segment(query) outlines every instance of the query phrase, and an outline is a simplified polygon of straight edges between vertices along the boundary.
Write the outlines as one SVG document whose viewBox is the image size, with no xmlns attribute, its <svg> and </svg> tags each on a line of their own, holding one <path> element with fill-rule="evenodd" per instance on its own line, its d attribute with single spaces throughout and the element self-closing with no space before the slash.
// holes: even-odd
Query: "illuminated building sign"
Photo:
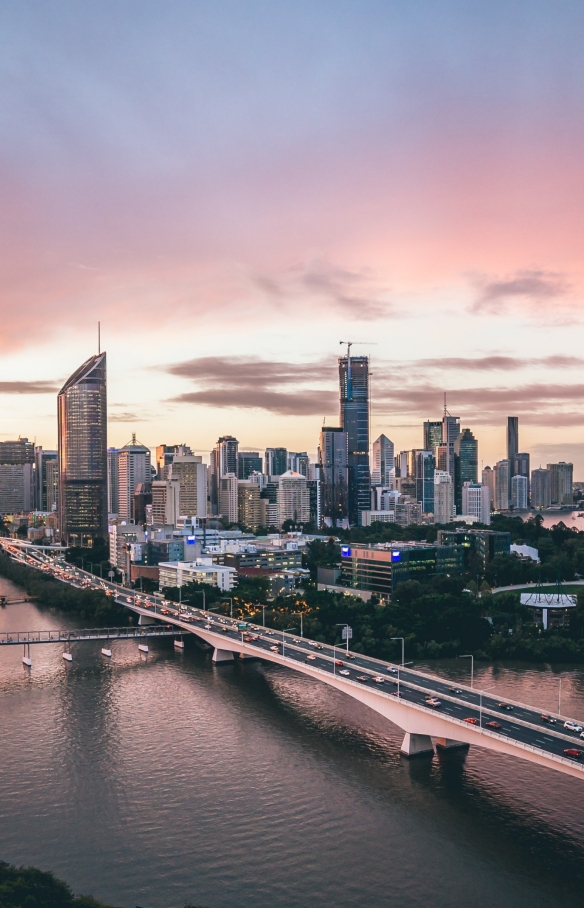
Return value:
<svg viewBox="0 0 584 908">
<path fill-rule="evenodd" d="M 344 557 L 350 557 L 351 555 L 351 547 L 349 546 L 342 546 L 341 549 L 341 556 Z"/>
</svg>

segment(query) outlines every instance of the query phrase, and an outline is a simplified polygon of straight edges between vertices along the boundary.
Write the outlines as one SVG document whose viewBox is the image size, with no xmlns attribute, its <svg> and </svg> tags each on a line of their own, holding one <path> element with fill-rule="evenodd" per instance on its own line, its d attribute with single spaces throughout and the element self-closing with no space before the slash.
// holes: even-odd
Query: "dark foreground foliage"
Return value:
<svg viewBox="0 0 584 908">
<path fill-rule="evenodd" d="M 16 867 L 0 861 L 0 908 L 110 908 L 92 897 L 84 896 L 75 897 L 67 884 L 56 878 L 51 872 L 45 872 L 32 868 Z"/>
<path fill-rule="evenodd" d="M 56 579 L 34 568 L 15 563 L 6 554 L 0 553 L 0 574 L 24 589 L 28 594 L 36 599 L 39 607 L 57 609 L 67 613 L 82 617 L 87 626 L 122 626 L 131 623 L 130 613 L 122 606 L 116 604 L 112 597 L 108 597 L 100 591 L 85 589 L 78 589 Z"/>
</svg>

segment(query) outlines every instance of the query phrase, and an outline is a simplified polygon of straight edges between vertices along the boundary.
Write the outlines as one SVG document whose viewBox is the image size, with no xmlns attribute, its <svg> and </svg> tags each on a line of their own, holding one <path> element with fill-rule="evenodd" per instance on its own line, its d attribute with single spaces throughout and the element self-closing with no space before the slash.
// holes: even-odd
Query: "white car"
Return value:
<svg viewBox="0 0 584 908">
<path fill-rule="evenodd" d="M 380 676 L 374 676 L 372 679 L 375 683 L 382 684 L 384 683 L 384 678 Z"/>
<path fill-rule="evenodd" d="M 349 670 L 343 669 L 339 671 L 339 674 L 345 676 L 349 676 L 350 674 Z"/>
<path fill-rule="evenodd" d="M 434 708 L 438 708 L 441 706 L 441 702 L 438 698 L 432 697 L 425 699 L 425 701 L 426 705 L 431 707 Z"/>
<path fill-rule="evenodd" d="M 564 724 L 564 728 L 573 732 L 580 733 L 583 731 L 582 726 L 570 721 L 566 721 Z"/>
</svg>

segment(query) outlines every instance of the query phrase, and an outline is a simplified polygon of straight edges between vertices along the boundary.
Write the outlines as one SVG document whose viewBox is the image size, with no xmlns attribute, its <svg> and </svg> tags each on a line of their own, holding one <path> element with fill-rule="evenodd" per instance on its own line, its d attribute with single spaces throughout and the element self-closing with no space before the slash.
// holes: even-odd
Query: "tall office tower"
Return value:
<svg viewBox="0 0 584 908">
<path fill-rule="evenodd" d="M 47 467 L 50 462 L 58 462 L 58 452 L 51 450 L 43 450 L 42 446 L 38 446 L 34 448 L 34 456 L 35 460 L 34 467 L 34 506 L 36 510 L 43 511 L 49 511 L 53 509 L 47 506 L 48 493 L 47 482 Z"/>
<path fill-rule="evenodd" d="M 310 517 L 310 523 L 317 528 L 322 528 L 322 513 L 321 480 L 317 478 L 311 478 L 307 480 L 307 485 L 309 493 Z"/>
<path fill-rule="evenodd" d="M 252 472 L 256 472 L 261 473 L 263 464 L 259 452 L 243 452 L 239 451 L 237 463 L 238 463 L 237 472 L 238 480 L 246 481 Z"/>
<path fill-rule="evenodd" d="M 394 458 L 394 445 L 392 441 L 383 434 L 373 443 L 372 449 L 373 459 L 371 478 L 372 485 L 377 486 L 392 487 L 393 483 L 395 465 Z"/>
<path fill-rule="evenodd" d="M 511 471 L 512 475 L 520 475 L 525 476 L 529 481 L 530 471 L 530 455 L 526 452 L 520 452 L 515 455 Z"/>
<path fill-rule="evenodd" d="M 424 450 L 429 450 L 435 453 L 436 447 L 442 443 L 442 421 L 430 421 L 428 420 L 423 423 L 423 436 Z"/>
<path fill-rule="evenodd" d="M 310 497 L 306 478 L 300 474 L 291 471 L 287 471 L 278 478 L 277 503 L 278 507 L 278 526 L 282 527 L 285 521 L 291 520 L 296 524 L 310 523 Z"/>
<path fill-rule="evenodd" d="M 451 477 L 449 472 L 442 470 L 435 470 L 434 477 L 434 524 L 445 524 L 451 522 L 454 512 L 454 488 Z"/>
<path fill-rule="evenodd" d="M 511 477 L 511 505 L 513 509 L 520 510 L 526 510 L 528 506 L 528 479 L 524 476 L 518 474 Z"/>
<path fill-rule="evenodd" d="M 202 463 L 202 457 L 197 455 L 178 454 L 174 456 L 168 468 L 168 475 L 170 479 L 176 479 L 180 482 L 179 505 L 179 516 L 207 518 L 207 466 Z"/>
<path fill-rule="evenodd" d="M 507 422 L 507 459 L 512 469 L 514 467 L 515 459 L 518 453 L 518 417 L 509 416 Z"/>
<path fill-rule="evenodd" d="M 45 467 L 46 471 L 46 496 L 44 500 L 44 509 L 48 512 L 53 512 L 57 511 L 58 507 L 59 479 L 58 457 L 47 460 Z"/>
<path fill-rule="evenodd" d="M 456 513 L 463 513 L 462 506 L 462 489 L 464 482 L 477 483 L 478 477 L 478 442 L 469 428 L 463 430 L 454 443 L 454 471 L 455 501 Z"/>
<path fill-rule="evenodd" d="M 340 428 L 324 427 L 321 431 L 318 451 L 319 473 L 321 481 L 322 511 L 322 517 L 325 524 L 333 527 L 348 521 L 349 513 L 348 484 L 348 444 L 347 433 Z"/>
<path fill-rule="evenodd" d="M 508 510 L 510 501 L 510 488 L 509 463 L 506 459 L 496 463 L 494 468 L 495 480 L 494 503 L 494 507 L 496 511 Z"/>
<path fill-rule="evenodd" d="M 218 439 L 215 448 L 211 451 L 208 477 L 210 508 L 211 514 L 221 513 L 219 506 L 219 496 L 220 478 L 233 473 L 237 478 L 238 466 L 238 440 L 231 436 L 223 436 Z M 236 522 L 236 518 L 231 522 Z"/>
<path fill-rule="evenodd" d="M 171 480 L 156 480 L 152 482 L 152 524 L 155 526 L 176 526 L 179 516 L 180 483 L 177 479 Z"/>
<path fill-rule="evenodd" d="M 409 451 L 400 451 L 399 455 L 394 461 L 396 477 L 407 478 L 409 475 Z"/>
<path fill-rule="evenodd" d="M 287 459 L 287 470 L 290 471 L 299 473 L 308 479 L 309 474 L 310 460 L 307 452 L 288 452 Z"/>
<path fill-rule="evenodd" d="M 238 523 L 255 531 L 258 527 L 262 525 L 262 513 L 260 493 L 260 487 L 256 484 L 245 480 L 243 481 L 238 481 Z"/>
<path fill-rule="evenodd" d="M 451 475 L 454 483 L 455 480 L 454 469 L 454 445 L 460 434 L 460 418 L 452 416 L 448 413 L 445 405 L 444 416 L 442 422 L 442 445 L 446 445 L 446 466 L 439 469 L 446 469 Z"/>
<path fill-rule="evenodd" d="M 276 477 L 281 475 L 287 471 L 288 467 L 287 448 L 265 448 L 265 466 L 264 471 L 266 475 Z"/>
<path fill-rule="evenodd" d="M 59 509 L 59 525 L 61 540 L 67 545 L 91 545 L 96 537 L 108 538 L 107 490 L 107 393 L 106 354 L 102 353 L 91 357 L 70 377 L 58 394 Z"/>
<path fill-rule="evenodd" d="M 560 462 L 556 464 L 547 464 L 547 468 L 550 472 L 551 476 L 551 505 L 569 506 L 573 505 L 573 463 Z"/>
<path fill-rule="evenodd" d="M 489 487 L 490 497 L 490 502 L 491 510 L 494 506 L 495 492 L 495 475 L 494 471 L 488 466 L 482 470 L 482 485 Z"/>
<path fill-rule="evenodd" d="M 8 514 L 21 513 L 32 510 L 34 506 L 34 468 L 35 452 L 33 443 L 29 442 L 27 438 L 19 438 L 19 440 L 0 442 L 0 514 Z"/>
<path fill-rule="evenodd" d="M 371 508 L 371 487 L 369 453 L 369 359 L 365 356 L 353 357 L 349 355 L 339 358 L 340 406 L 340 421 L 342 430 L 347 433 L 348 452 L 349 500 L 349 520 L 351 524 L 361 524 L 360 514 Z"/>
<path fill-rule="evenodd" d="M 238 481 L 236 473 L 228 473 L 220 477 L 218 490 L 219 496 L 219 514 L 229 523 L 237 523 L 238 519 Z"/>
<path fill-rule="evenodd" d="M 168 468 L 172 462 L 173 457 L 179 455 L 192 455 L 193 452 L 189 446 L 185 444 L 173 445 L 163 445 L 156 446 L 156 476 L 158 480 L 163 480 L 167 478 Z"/>
<path fill-rule="evenodd" d="M 532 471 L 531 476 L 531 503 L 534 508 L 548 508 L 551 504 L 551 473 L 549 469 L 544 469 L 540 468 Z"/>
<path fill-rule="evenodd" d="M 414 476 L 416 484 L 416 499 L 420 505 L 422 513 L 434 513 L 434 485 L 435 459 L 432 451 L 417 451 L 414 464 Z"/>
<path fill-rule="evenodd" d="M 111 447 L 107 451 L 107 477 L 108 499 L 108 514 L 118 515 L 119 511 L 119 449 Z"/>
<path fill-rule="evenodd" d="M 436 447 L 435 452 L 436 468 L 441 471 L 450 472 L 449 466 L 450 466 L 451 459 L 449 455 L 449 446 L 446 444 L 441 444 Z"/>
<path fill-rule="evenodd" d="M 473 482 L 464 482 L 462 489 L 462 515 L 476 518 L 479 522 L 486 525 L 490 525 L 490 518 L 491 504 L 490 489 L 486 486 L 482 484 Z"/>
<path fill-rule="evenodd" d="M 138 484 L 150 483 L 152 479 L 150 462 L 151 458 L 151 450 L 136 440 L 134 433 L 130 442 L 120 449 L 118 456 L 118 516 L 125 520 L 132 520 L 132 503 Z"/>
</svg>

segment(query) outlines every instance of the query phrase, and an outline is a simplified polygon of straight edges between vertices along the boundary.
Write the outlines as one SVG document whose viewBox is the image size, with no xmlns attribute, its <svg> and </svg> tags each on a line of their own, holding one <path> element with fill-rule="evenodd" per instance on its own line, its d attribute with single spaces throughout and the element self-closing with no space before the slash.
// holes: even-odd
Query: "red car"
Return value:
<svg viewBox="0 0 584 908">
<path fill-rule="evenodd" d="M 344 662 L 339 660 L 335 660 L 334 664 L 337 666 L 343 666 L 344 664 Z"/>
<path fill-rule="evenodd" d="M 486 727 L 492 728 L 495 729 L 499 729 L 502 727 L 501 726 L 498 722 L 494 721 L 489 721 L 485 723 Z"/>
<path fill-rule="evenodd" d="M 477 725 L 479 724 L 479 720 L 475 718 L 471 717 L 469 717 L 464 719 L 465 722 L 472 725 Z"/>
<path fill-rule="evenodd" d="M 574 758 L 579 758 L 582 756 L 582 752 L 574 748 L 569 748 L 564 750 L 564 754 Z"/>
</svg>

